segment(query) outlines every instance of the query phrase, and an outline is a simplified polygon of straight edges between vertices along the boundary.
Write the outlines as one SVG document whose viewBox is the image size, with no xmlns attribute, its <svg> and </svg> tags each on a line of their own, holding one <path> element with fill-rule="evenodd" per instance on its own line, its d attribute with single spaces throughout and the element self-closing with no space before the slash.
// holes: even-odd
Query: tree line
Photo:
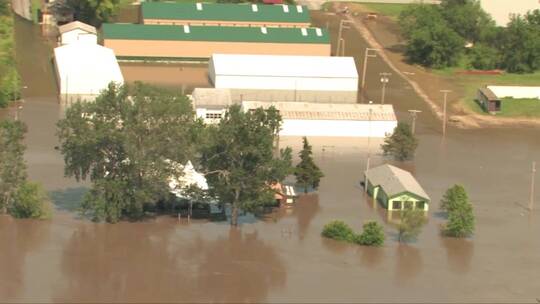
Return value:
<svg viewBox="0 0 540 304">
<path fill-rule="evenodd" d="M 13 17 L 8 2 L 10 1 L 0 1 L 0 108 L 6 107 L 11 101 L 20 99 L 20 91 L 21 87 L 20 82 L 20 77 L 16 67 L 15 54 L 14 26 L 13 21 Z"/>
<path fill-rule="evenodd" d="M 205 195 L 223 204 L 230 204 L 232 213 L 231 220 L 233 225 L 237 225 L 239 211 L 253 211 L 274 201 L 274 193 L 270 185 L 284 180 L 286 176 L 296 172 L 298 184 L 307 189 L 317 189 L 323 174 L 313 161 L 311 147 L 304 137 L 304 147 L 300 155 L 301 160 L 296 169 L 292 167 L 292 150 L 288 148 L 277 150 L 275 145 L 281 125 L 281 117 L 275 108 L 245 111 L 238 105 L 230 106 L 218 124 L 208 125 L 196 117 L 190 101 L 185 95 L 139 83 L 132 86 L 119 86 L 112 84 L 93 101 L 75 103 L 66 111 L 65 118 L 58 122 L 59 148 L 64 157 L 66 175 L 81 180 L 90 180 L 92 185 L 82 204 L 83 213 L 98 221 L 115 222 L 122 219 L 141 219 L 147 209 L 171 198 L 168 181 L 171 176 L 179 176 L 183 173 L 174 164 L 184 164 L 190 160 L 205 176 L 210 187 Z"/>
<path fill-rule="evenodd" d="M 427 67 L 439 68 L 452 67 L 465 63 L 467 67 L 481 70 L 500 69 L 515 73 L 529 73 L 540 69 L 540 11 L 536 10 L 529 12 L 524 15 L 513 15 L 506 27 L 497 27 L 491 16 L 482 9 L 479 0 L 443 0 L 440 5 L 420 4 L 412 4 L 400 14 L 399 23 L 406 42 L 405 55 L 410 62 L 420 64 Z"/>
</svg>

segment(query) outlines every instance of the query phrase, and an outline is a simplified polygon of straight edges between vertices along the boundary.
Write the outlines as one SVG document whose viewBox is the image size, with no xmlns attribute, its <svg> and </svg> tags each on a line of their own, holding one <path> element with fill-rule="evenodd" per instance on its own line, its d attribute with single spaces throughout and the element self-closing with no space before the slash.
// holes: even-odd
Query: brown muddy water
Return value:
<svg viewBox="0 0 540 304">
<path fill-rule="evenodd" d="M 433 199 L 428 222 L 418 240 L 408 245 L 398 245 L 393 225 L 386 223 L 387 214 L 364 196 L 359 183 L 367 154 L 366 140 L 326 139 L 312 138 L 316 160 L 325 173 L 318 196 L 304 197 L 294 208 L 277 210 L 261 220 L 246 216 L 239 230 L 232 229 L 226 224 L 161 217 L 136 223 L 97 224 L 78 217 L 75 211 L 86 186 L 63 176 L 63 159 L 53 148 L 57 144 L 54 125 L 61 113 L 55 97 L 54 78 L 48 68 L 47 47 L 29 24 L 17 19 L 16 31 L 18 58 L 26 88 L 21 118 L 29 125 L 27 160 L 31 179 L 43 183 L 56 206 L 54 217 L 48 221 L 16 220 L 6 216 L 0 218 L 0 302 L 326 302 L 536 302 L 540 295 L 540 211 L 526 212 L 530 176 L 530 163 L 540 156 L 539 129 L 497 129 L 465 131 L 449 128 L 446 140 L 441 139 L 439 125 L 419 98 L 399 78 L 390 81 L 387 100 L 395 104 L 401 119 L 406 119 L 405 112 L 410 107 L 425 109 L 418 121 L 419 146 L 415 161 L 399 165 L 412 171 Z M 454 183 L 463 183 L 469 191 L 477 219 L 477 229 L 474 237 L 467 241 L 440 237 L 439 226 L 444 221 L 438 210 L 438 202 L 444 191 Z M 384 223 L 387 240 L 382 248 L 369 248 L 335 242 L 320 237 L 321 228 L 332 219 L 343 219 L 358 231 L 368 218 Z M 375 100 L 379 91 L 376 76 L 368 74 L 369 93 Z M 372 140 L 373 165 L 385 162 L 377 147 L 380 142 Z M 388 71 L 388 67 L 374 59 L 369 68 L 372 73 Z M 281 145 L 291 145 L 298 153 L 300 138 L 283 138 Z M 349 30 L 346 35 L 359 43 L 350 52 L 361 49 L 363 42 Z M 540 207 L 540 193 L 536 198 L 538 211 Z"/>
</svg>

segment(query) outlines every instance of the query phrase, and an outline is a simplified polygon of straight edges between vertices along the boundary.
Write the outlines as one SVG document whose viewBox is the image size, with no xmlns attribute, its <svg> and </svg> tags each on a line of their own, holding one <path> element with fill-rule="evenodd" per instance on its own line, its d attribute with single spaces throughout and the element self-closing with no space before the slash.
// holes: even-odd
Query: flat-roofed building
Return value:
<svg viewBox="0 0 540 304">
<path fill-rule="evenodd" d="M 253 4 L 232 4 L 210 3 L 173 3 L 151 2 L 144 2 L 141 6 L 141 16 L 143 24 L 193 25 L 194 26 L 236 26 L 259 27 L 310 27 L 310 14 L 307 7 L 299 5 L 275 5 Z"/>
<path fill-rule="evenodd" d="M 216 53 L 225 54 L 252 54 L 329 56 L 331 52 L 329 33 L 324 29 L 314 28 L 282 28 L 248 27 L 191 26 L 123 24 L 103 24 L 102 29 L 103 45 L 112 48 L 118 57 L 128 59 L 156 60 L 191 59 L 202 59 L 206 60 Z"/>
<path fill-rule="evenodd" d="M 242 108 L 247 111 L 259 108 L 265 108 L 273 107 L 278 110 L 282 118 L 282 127 L 280 131 L 280 136 L 302 136 L 325 137 L 376 137 L 381 138 L 392 133 L 397 124 L 397 120 L 392 105 L 352 104 L 332 104 L 297 102 L 276 102 L 242 101 Z"/>
<path fill-rule="evenodd" d="M 283 101 L 298 101 L 328 103 L 357 103 L 358 75 L 354 59 L 350 57 L 306 56 L 252 55 L 214 54 L 209 63 L 209 77 L 215 88 L 222 89 L 230 89 L 232 100 Z"/>
</svg>

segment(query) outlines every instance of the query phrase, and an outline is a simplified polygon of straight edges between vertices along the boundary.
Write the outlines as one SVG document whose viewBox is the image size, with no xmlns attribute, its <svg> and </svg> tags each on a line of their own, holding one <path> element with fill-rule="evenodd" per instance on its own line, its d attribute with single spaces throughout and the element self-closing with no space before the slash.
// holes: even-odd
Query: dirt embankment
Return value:
<svg viewBox="0 0 540 304">
<path fill-rule="evenodd" d="M 423 67 L 406 63 L 404 55 L 404 42 L 399 33 L 399 27 L 395 21 L 388 17 L 379 15 L 376 19 L 366 18 L 370 10 L 358 3 L 338 3 L 333 4 L 333 10 L 340 11 L 347 5 L 353 14 L 348 14 L 343 17 L 354 23 L 355 27 L 372 48 L 383 50 L 379 55 L 394 71 L 408 82 L 414 90 L 430 107 L 433 112 L 439 119 L 443 119 L 443 96 L 440 90 L 449 90 L 453 91 L 448 95 L 448 117 L 449 123 L 461 128 L 533 126 L 540 126 L 540 119 L 530 118 L 515 118 L 499 117 L 474 113 L 464 107 L 461 101 L 465 97 L 461 86 L 458 81 L 454 81 L 433 73 Z"/>
</svg>

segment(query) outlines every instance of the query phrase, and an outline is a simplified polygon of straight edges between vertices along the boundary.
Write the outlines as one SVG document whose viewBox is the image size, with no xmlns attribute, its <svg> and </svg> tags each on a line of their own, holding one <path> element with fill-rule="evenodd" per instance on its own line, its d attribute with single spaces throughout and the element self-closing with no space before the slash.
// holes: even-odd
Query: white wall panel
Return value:
<svg viewBox="0 0 540 304">
<path fill-rule="evenodd" d="M 299 120 L 285 119 L 283 122 L 282 129 L 280 132 L 280 136 L 318 136 L 341 137 L 384 137 L 388 134 L 391 134 L 397 125 L 397 121 L 358 121 L 336 120 Z"/>
</svg>

